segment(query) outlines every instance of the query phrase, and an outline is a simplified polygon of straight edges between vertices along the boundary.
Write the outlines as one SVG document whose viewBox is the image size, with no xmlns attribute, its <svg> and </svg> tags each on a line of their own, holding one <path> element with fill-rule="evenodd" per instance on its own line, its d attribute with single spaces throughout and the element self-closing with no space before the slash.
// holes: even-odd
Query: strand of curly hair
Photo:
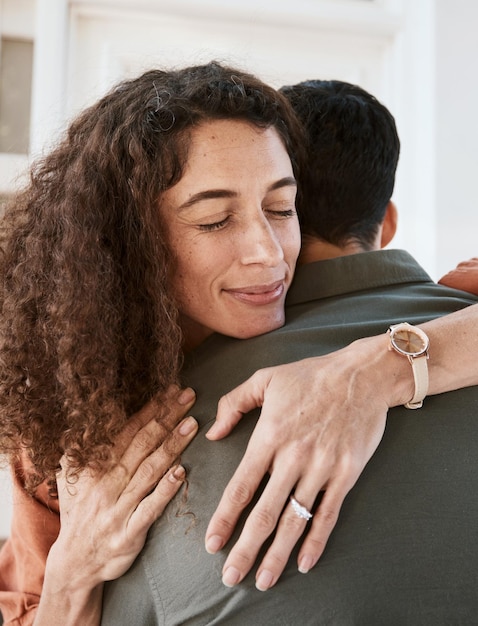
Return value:
<svg viewBox="0 0 478 626">
<path fill-rule="evenodd" d="M 46 479 L 53 479 L 62 453 L 68 451 L 71 465 L 79 468 L 108 458 L 111 443 L 127 416 L 178 377 L 180 344 L 175 305 L 167 298 L 170 258 L 156 221 L 160 179 L 152 170 L 159 167 L 155 151 L 149 151 L 141 126 L 145 124 L 144 113 L 134 115 L 134 97 L 121 88 L 81 115 L 72 125 L 65 140 L 32 170 L 30 186 L 7 207 L 2 226 L 3 253 L 0 262 L 2 281 L 2 318 L 0 322 L 0 376 L 1 444 L 4 451 L 29 450 L 36 472 L 31 487 Z M 132 109 L 121 124 L 113 113 L 118 106 Z"/>
<path fill-rule="evenodd" d="M 179 180 L 186 161 L 190 128 L 206 119 L 240 118 L 262 127 L 275 126 L 291 157 L 296 175 L 303 158 L 300 127 L 285 97 L 252 76 L 213 62 L 205 65 L 174 71 L 152 70 L 135 79 L 124 81 L 89 109 L 80 114 L 56 148 L 33 167 L 29 186 L 8 205 L 0 230 L 2 252 L 0 262 L 0 451 L 12 456 L 27 451 L 35 471 L 29 483 L 31 489 L 47 478 L 53 486 L 61 456 L 66 453 L 73 472 L 89 465 L 104 464 L 110 457 L 112 441 L 128 417 L 148 400 L 179 379 L 182 356 L 178 312 L 169 287 L 174 275 L 174 258 L 168 248 L 158 210 L 161 192 Z"/>
</svg>

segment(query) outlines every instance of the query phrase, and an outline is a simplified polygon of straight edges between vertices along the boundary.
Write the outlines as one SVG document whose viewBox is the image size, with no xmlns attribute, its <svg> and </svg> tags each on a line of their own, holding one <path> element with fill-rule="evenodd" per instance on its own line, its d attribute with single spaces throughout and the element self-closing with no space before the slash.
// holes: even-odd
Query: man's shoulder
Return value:
<svg viewBox="0 0 478 626">
<path fill-rule="evenodd" d="M 300 266 L 297 270 L 294 281 L 287 298 L 287 311 L 296 306 L 308 305 L 312 309 L 317 304 L 327 301 L 343 306 L 347 298 L 355 298 L 359 293 L 362 298 L 370 296 L 371 302 L 378 296 L 385 298 L 391 294 L 401 292 L 401 296 L 404 300 L 438 298 L 456 299 L 463 306 L 478 303 L 478 296 L 437 284 L 413 257 L 406 250 L 388 249 L 360 253 L 331 259 L 317 261 Z M 436 301 L 435 309 L 439 309 L 439 301 Z"/>
</svg>

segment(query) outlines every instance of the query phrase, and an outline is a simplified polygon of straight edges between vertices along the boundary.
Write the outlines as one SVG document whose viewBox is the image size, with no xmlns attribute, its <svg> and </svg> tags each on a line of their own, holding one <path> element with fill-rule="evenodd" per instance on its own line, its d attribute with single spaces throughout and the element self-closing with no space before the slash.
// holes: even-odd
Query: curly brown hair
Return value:
<svg viewBox="0 0 478 626">
<path fill-rule="evenodd" d="M 63 453 L 67 453 L 74 469 L 108 461 L 112 441 L 129 415 L 172 382 L 178 382 L 182 358 L 178 312 L 169 287 L 174 263 L 167 247 L 158 209 L 161 193 L 180 180 L 188 149 L 188 130 L 208 119 L 243 119 L 261 127 L 276 127 L 296 168 L 300 159 L 300 129 L 285 97 L 253 76 L 215 61 L 204 65 L 169 71 L 151 70 L 132 80 L 126 80 L 75 119 L 56 148 L 33 166 L 29 184 L 7 207 L 1 228 L 2 250 L 0 261 L 1 318 L 0 325 L 0 452 L 14 454 L 26 448 L 36 473 L 32 488 L 42 480 L 53 480 Z"/>
</svg>

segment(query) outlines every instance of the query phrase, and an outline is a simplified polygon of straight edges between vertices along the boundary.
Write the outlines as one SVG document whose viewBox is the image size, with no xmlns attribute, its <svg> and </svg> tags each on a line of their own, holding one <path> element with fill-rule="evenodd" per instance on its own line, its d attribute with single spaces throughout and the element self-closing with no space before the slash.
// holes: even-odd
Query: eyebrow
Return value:
<svg viewBox="0 0 478 626">
<path fill-rule="evenodd" d="M 226 189 L 210 189 L 193 194 L 189 199 L 178 207 L 178 210 L 186 209 L 204 200 L 216 199 L 219 198 L 229 198 L 236 197 L 237 193 L 234 191 Z M 273 183 L 266 190 L 267 193 L 284 187 L 290 186 L 297 187 L 297 180 L 293 177 L 285 177 Z"/>
</svg>

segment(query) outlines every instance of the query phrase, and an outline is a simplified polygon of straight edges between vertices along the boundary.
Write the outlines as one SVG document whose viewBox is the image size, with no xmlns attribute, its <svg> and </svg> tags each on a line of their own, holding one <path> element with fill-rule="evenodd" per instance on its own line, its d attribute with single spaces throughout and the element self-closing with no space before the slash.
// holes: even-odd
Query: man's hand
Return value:
<svg viewBox="0 0 478 626">
<path fill-rule="evenodd" d="M 384 431 L 388 408 L 408 400 L 413 394 L 413 382 L 409 364 L 387 350 L 388 340 L 385 335 L 355 342 L 346 348 L 332 354 L 261 370 L 220 400 L 216 422 L 207 435 L 209 439 L 220 439 L 229 433 L 246 412 L 262 405 L 261 414 L 242 461 L 228 485 L 210 522 L 206 535 L 206 549 L 214 554 L 227 543 L 242 511 L 251 500 L 265 475 L 270 474 L 268 483 L 245 523 L 239 539 L 230 552 L 223 568 L 223 583 L 229 586 L 239 583 L 251 568 L 264 541 L 276 530 L 275 537 L 256 573 L 256 587 L 261 590 L 269 589 L 277 582 L 295 544 L 308 527 L 298 558 L 298 569 L 305 574 L 316 564 L 336 523 L 342 503 L 380 442 Z M 314 514 L 311 522 L 298 516 L 289 502 L 291 492 L 301 505 Z M 316 508 L 314 504 L 321 491 L 323 496 Z M 392 379 L 388 385 L 387 366 Z"/>
<path fill-rule="evenodd" d="M 449 272 L 438 281 L 438 283 L 457 289 L 469 292 L 475 295 L 478 295 L 478 258 L 476 257 L 466 261 L 462 262 L 453 270 Z"/>
</svg>

